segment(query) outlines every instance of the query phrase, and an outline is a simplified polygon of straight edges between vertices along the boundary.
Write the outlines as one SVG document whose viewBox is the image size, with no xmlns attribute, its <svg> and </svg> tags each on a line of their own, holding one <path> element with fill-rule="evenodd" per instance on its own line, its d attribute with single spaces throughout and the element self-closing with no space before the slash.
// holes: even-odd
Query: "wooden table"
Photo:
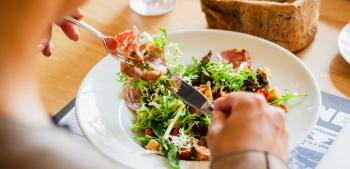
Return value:
<svg viewBox="0 0 350 169">
<path fill-rule="evenodd" d="M 55 52 L 54 56 L 47 58 L 40 55 L 38 73 L 38 82 L 40 85 L 41 96 L 48 111 L 51 115 L 55 115 L 59 110 L 75 97 L 81 82 L 87 73 L 105 54 L 102 44 L 94 37 L 84 31 L 81 32 L 81 38 L 79 42 L 72 42 L 68 40 L 57 26 L 54 30 L 53 40 L 55 44 Z M 350 98 L 350 66 L 340 55 L 337 48 L 337 37 L 340 30 L 347 22 L 350 22 L 350 0 L 322 0 L 320 21 L 319 22 L 319 30 L 315 40 L 309 47 L 297 54 L 310 69 L 315 76 L 322 90 L 343 97 Z M 134 25 L 145 31 L 152 33 L 156 33 L 161 26 L 169 30 L 192 28 L 206 28 L 206 22 L 203 14 L 201 11 L 199 0 L 178 0 L 175 10 L 168 14 L 156 17 L 147 17 L 141 16 L 135 13 L 129 8 L 127 0 L 91 0 L 82 8 L 86 13 L 85 21 L 87 21 L 106 34 L 112 35 L 125 29 L 131 28 Z"/>
</svg>

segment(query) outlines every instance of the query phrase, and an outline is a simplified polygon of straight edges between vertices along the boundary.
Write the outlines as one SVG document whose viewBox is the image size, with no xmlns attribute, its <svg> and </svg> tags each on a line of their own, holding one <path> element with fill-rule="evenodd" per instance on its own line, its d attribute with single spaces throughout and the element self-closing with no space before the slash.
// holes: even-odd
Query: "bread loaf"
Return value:
<svg viewBox="0 0 350 169">
<path fill-rule="evenodd" d="M 209 28 L 218 29 L 223 29 L 242 32 L 258 36 L 274 42 L 284 47 L 293 52 L 300 50 L 310 44 L 313 40 L 317 31 L 317 22 L 319 15 L 320 0 L 299 0 L 283 2 L 284 3 L 267 1 L 245 0 L 201 0 L 202 9 L 205 14 L 208 25 Z"/>
</svg>

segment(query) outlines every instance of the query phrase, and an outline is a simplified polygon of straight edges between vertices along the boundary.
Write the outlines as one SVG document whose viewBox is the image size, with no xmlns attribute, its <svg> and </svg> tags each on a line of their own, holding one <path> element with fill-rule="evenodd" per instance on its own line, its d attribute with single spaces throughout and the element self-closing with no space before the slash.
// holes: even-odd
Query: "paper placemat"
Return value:
<svg viewBox="0 0 350 169">
<path fill-rule="evenodd" d="M 350 117 L 350 101 L 343 98 L 326 93 L 322 92 L 322 107 L 319 118 L 314 128 L 306 139 L 294 150 L 290 153 L 289 160 L 289 169 L 316 169 L 319 162 L 327 151 L 331 146 L 339 133 Z M 72 100 L 69 104 L 62 109 L 53 119 L 58 125 L 63 127 L 68 128 L 71 133 L 85 142 L 87 142 L 83 135 L 79 127 L 76 119 L 75 110 L 75 100 Z"/>
</svg>

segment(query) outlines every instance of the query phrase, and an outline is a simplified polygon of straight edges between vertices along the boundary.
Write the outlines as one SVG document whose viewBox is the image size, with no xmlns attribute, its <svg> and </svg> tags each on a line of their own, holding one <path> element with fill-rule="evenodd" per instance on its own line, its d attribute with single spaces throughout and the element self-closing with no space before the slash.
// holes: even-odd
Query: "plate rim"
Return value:
<svg viewBox="0 0 350 169">
<path fill-rule="evenodd" d="M 313 116 L 313 121 L 311 125 L 307 129 L 303 137 L 305 139 L 309 135 L 311 131 L 314 127 L 318 119 L 321 108 L 321 91 L 315 77 L 311 71 L 301 59 L 291 52 L 279 45 L 275 43 L 259 37 L 252 35 L 240 32 L 224 30 L 212 29 L 202 29 L 204 28 L 199 29 L 193 28 L 195 29 L 187 29 L 169 30 L 167 35 L 174 35 L 183 33 L 202 32 L 215 32 L 224 33 L 235 34 L 239 36 L 248 38 L 256 40 L 261 42 L 266 43 L 272 47 L 285 53 L 298 64 L 302 67 L 309 77 L 316 91 L 317 91 L 316 96 L 317 112 Z M 86 131 L 84 131 L 83 123 L 80 117 L 81 113 L 79 110 L 78 106 L 75 106 L 75 112 L 79 128 L 80 128 L 84 136 L 92 145 L 96 147 L 99 152 L 102 152 L 103 155 L 116 162 L 124 167 L 130 168 L 130 166 L 115 160 L 102 150 L 100 149 L 98 145 L 93 142 L 88 135 Z M 84 86 L 88 78 L 95 68 L 100 64 L 107 58 L 113 56 L 107 55 L 99 60 L 89 71 L 85 76 L 79 87 L 78 93 L 75 101 L 75 105 L 79 105 L 79 102 L 82 91 L 82 86 Z M 290 152 L 298 146 L 303 140 L 300 140 L 299 143 L 287 150 Z M 154 34 L 151 36 L 158 36 L 159 34 Z"/>
<path fill-rule="evenodd" d="M 348 29 L 350 35 L 350 23 L 349 23 L 345 25 L 341 30 L 338 36 L 337 40 L 337 44 L 339 52 L 343 59 L 349 64 L 350 64 L 350 54 L 349 56 L 345 54 L 345 52 L 341 46 L 344 46 L 340 44 L 342 44 L 341 41 L 343 38 L 342 39 L 342 34 L 344 34 Z"/>
</svg>

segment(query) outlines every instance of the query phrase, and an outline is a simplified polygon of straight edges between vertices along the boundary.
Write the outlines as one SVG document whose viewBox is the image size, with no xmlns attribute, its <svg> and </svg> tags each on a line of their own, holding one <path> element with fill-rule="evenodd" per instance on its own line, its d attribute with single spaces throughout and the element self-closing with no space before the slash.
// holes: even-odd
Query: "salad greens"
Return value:
<svg viewBox="0 0 350 169">
<path fill-rule="evenodd" d="M 193 152 L 198 145 L 206 147 L 200 140 L 206 140 L 207 130 L 211 120 L 209 116 L 198 112 L 186 104 L 165 87 L 174 84 L 171 73 L 162 74 L 158 80 L 154 81 L 146 81 L 136 77 L 130 78 L 122 73 L 118 73 L 119 81 L 126 86 L 141 93 L 139 100 L 140 107 L 136 111 L 136 121 L 132 128 L 135 133 L 139 133 L 136 138 L 144 148 L 150 143 L 150 140 L 155 140 L 162 148 L 153 150 L 162 155 L 167 157 L 173 169 L 180 169 L 179 160 L 184 158 L 182 154 L 184 152 L 190 155 L 185 159 L 194 160 L 202 160 L 195 156 L 201 152 Z M 176 60 L 182 56 L 182 47 L 177 44 L 169 43 L 166 30 L 160 28 L 160 36 L 153 38 L 153 43 L 165 53 L 169 65 L 169 60 L 173 60 L 171 72 L 180 77 L 192 86 L 199 87 L 203 85 L 211 89 L 211 94 L 215 99 L 215 96 L 221 96 L 227 93 L 237 91 L 249 91 L 253 89 L 254 93 L 262 90 L 266 97 L 268 93 L 268 89 L 259 84 L 259 76 L 251 67 L 248 63 L 243 62 L 239 68 L 234 69 L 232 64 L 215 61 L 210 60 L 210 53 L 200 61 L 197 57 L 192 57 L 192 65 L 177 64 Z M 300 97 L 305 95 L 286 94 L 281 97 L 274 99 L 270 104 L 277 105 L 296 97 Z"/>
<path fill-rule="evenodd" d="M 167 32 L 164 28 L 160 28 L 160 33 L 161 33 L 159 37 L 154 37 L 153 39 L 153 43 L 154 41 L 155 45 L 162 49 L 164 51 L 166 50 L 167 44 Z"/>
<path fill-rule="evenodd" d="M 294 99 L 292 98 L 304 97 L 308 95 L 304 94 L 297 94 L 291 93 L 287 93 L 285 94 L 281 97 L 274 100 L 275 101 L 270 102 L 270 104 L 274 105 L 278 104 L 285 103 L 289 100 Z"/>
<path fill-rule="evenodd" d="M 254 82 L 258 85 L 257 77 L 255 72 L 246 65 L 242 64 L 244 65 L 236 72 L 234 72 L 232 64 L 228 64 L 216 61 L 202 62 L 197 59 L 198 58 L 192 57 L 193 65 L 189 67 L 184 65 L 180 65 L 176 67 L 174 73 L 183 78 L 187 82 L 193 85 L 204 84 L 209 81 L 212 83 L 213 93 L 216 93 L 219 89 L 224 90 L 229 92 L 236 91 L 241 91 L 245 81 L 250 78 L 252 78 Z"/>
</svg>

